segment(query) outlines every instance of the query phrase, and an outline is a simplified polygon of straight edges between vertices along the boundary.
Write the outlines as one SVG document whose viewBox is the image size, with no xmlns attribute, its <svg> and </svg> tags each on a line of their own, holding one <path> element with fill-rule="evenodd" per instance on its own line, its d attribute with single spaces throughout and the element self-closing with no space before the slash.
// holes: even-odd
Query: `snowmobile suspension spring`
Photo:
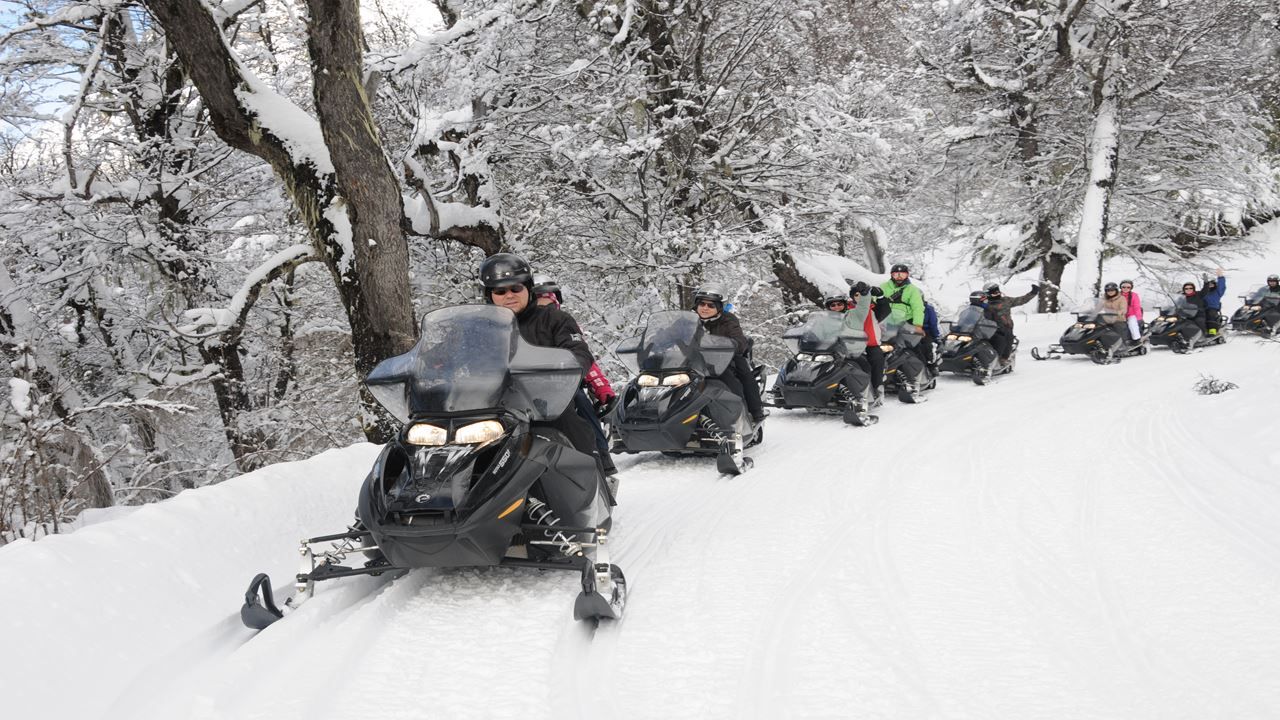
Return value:
<svg viewBox="0 0 1280 720">
<path fill-rule="evenodd" d="M 560 520 L 551 508 L 538 498 L 529 495 L 528 500 L 528 515 L 535 524 L 553 527 L 559 524 Z M 559 530 L 553 533 L 548 530 L 542 533 L 552 542 L 567 556 L 582 555 L 582 545 L 574 541 Z"/>
</svg>

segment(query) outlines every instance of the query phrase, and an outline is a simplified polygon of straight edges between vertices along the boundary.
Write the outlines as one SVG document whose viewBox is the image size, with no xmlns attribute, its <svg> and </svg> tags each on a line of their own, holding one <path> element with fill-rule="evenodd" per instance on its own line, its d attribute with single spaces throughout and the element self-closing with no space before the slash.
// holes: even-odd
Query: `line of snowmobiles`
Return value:
<svg viewBox="0 0 1280 720">
<path fill-rule="evenodd" d="M 1050 345 L 1044 352 L 1034 347 L 1031 355 L 1038 360 L 1058 359 L 1065 355 L 1084 355 L 1097 364 L 1107 365 L 1119 363 L 1123 358 L 1145 355 L 1154 347 L 1168 347 L 1173 353 L 1184 354 L 1205 347 L 1227 343 L 1227 337 L 1221 328 L 1202 328 L 1198 316 L 1201 309 L 1179 297 L 1173 304 L 1162 307 L 1152 323 L 1141 322 L 1139 339 L 1132 339 L 1123 317 L 1103 310 L 1101 303 L 1077 315 L 1076 320 L 1062 335 L 1058 344 Z M 1260 326 L 1270 333 L 1263 307 L 1260 303 L 1254 311 L 1248 303 L 1232 317 L 1231 327 L 1238 330 Z M 1280 300 L 1277 300 L 1272 320 L 1280 327 Z"/>
<path fill-rule="evenodd" d="M 1244 300 L 1244 305 L 1233 314 L 1230 320 L 1230 326 L 1235 331 L 1255 334 L 1265 338 L 1273 338 L 1280 334 L 1280 294 L 1271 292 L 1268 286 L 1264 285 L 1248 295 L 1240 297 Z"/>
<path fill-rule="evenodd" d="M 417 568 L 500 566 L 576 572 L 582 586 L 574 604 L 575 619 L 595 621 L 620 618 L 626 604 L 626 580 L 621 570 L 609 560 L 607 541 L 611 520 L 611 499 L 594 456 L 577 451 L 554 424 L 578 392 L 583 369 L 568 350 L 530 345 L 521 338 L 513 313 L 492 305 L 466 305 L 434 310 L 423 317 L 420 340 L 410 352 L 383 361 L 367 376 L 366 385 L 376 400 L 403 424 L 398 436 L 386 445 L 358 492 L 355 523 L 344 532 L 307 539 L 301 544 L 302 566 L 295 577 L 295 591 L 283 608 L 276 605 L 269 577 L 261 573 L 250 582 L 240 614 L 244 625 L 261 631 L 312 596 L 318 582 L 344 577 L 400 572 Z"/>
</svg>

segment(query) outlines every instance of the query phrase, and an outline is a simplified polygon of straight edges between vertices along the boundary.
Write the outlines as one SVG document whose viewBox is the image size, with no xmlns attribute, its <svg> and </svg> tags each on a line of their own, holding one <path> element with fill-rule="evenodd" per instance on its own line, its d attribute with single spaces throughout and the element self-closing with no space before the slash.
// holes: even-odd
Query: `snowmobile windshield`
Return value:
<svg viewBox="0 0 1280 720">
<path fill-rule="evenodd" d="M 973 334 L 977 329 L 980 323 L 985 317 L 983 309 L 976 306 L 970 305 L 962 310 L 953 324 L 951 331 L 955 333 L 964 333 Z"/>
<path fill-rule="evenodd" d="M 1199 308 L 1182 297 L 1179 297 L 1175 302 L 1174 310 L 1178 317 L 1187 318 L 1193 318 L 1199 314 Z"/>
<path fill-rule="evenodd" d="M 1077 312 L 1077 322 L 1101 322 L 1108 323 L 1115 322 L 1118 317 L 1118 313 L 1107 309 L 1105 303 L 1102 299 L 1097 299 Z"/>
<path fill-rule="evenodd" d="M 783 335 L 783 339 L 795 354 L 804 353 L 846 355 L 860 354 L 865 348 L 866 338 L 865 334 L 847 326 L 844 314 L 830 311 L 818 311 L 811 314 L 801 326 L 787 330 Z"/>
<path fill-rule="evenodd" d="M 1258 305 L 1269 299 L 1275 300 L 1280 294 L 1271 294 L 1269 286 L 1264 285 L 1253 292 L 1245 299 L 1246 304 L 1253 305 Z"/>
<path fill-rule="evenodd" d="M 707 334 L 697 314 L 686 311 L 664 311 L 651 315 L 637 350 L 637 368 L 641 373 L 681 369 L 688 370 L 707 376 L 717 376 L 726 371 L 732 359 L 736 347 L 730 339 Z"/>
<path fill-rule="evenodd" d="M 548 420 L 559 416 L 569 404 L 584 372 L 574 355 L 567 350 L 530 345 L 521 338 L 514 314 L 505 308 L 489 305 L 468 305 L 438 309 L 423 317 L 419 342 L 407 353 L 387 359 L 376 366 L 365 381 L 375 399 L 402 422 L 417 417 L 499 408 L 528 415 L 530 420 Z"/>
<path fill-rule="evenodd" d="M 915 345 L 923 336 L 915 330 L 907 318 L 896 320 L 891 316 L 886 322 L 882 336 L 882 344 L 896 344 L 900 341 L 907 345 Z"/>
</svg>

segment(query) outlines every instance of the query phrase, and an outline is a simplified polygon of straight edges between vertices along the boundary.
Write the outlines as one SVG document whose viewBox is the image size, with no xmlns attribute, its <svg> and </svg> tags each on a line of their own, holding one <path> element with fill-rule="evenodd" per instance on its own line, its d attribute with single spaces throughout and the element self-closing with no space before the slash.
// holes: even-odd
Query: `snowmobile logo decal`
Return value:
<svg viewBox="0 0 1280 720">
<path fill-rule="evenodd" d="M 415 502 L 419 504 L 426 504 L 431 498 L 433 496 L 427 493 L 423 493 L 415 497 Z"/>
<path fill-rule="evenodd" d="M 504 466 L 511 456 L 511 450 L 509 447 L 500 458 L 493 464 L 493 471 L 498 471 Z"/>
</svg>

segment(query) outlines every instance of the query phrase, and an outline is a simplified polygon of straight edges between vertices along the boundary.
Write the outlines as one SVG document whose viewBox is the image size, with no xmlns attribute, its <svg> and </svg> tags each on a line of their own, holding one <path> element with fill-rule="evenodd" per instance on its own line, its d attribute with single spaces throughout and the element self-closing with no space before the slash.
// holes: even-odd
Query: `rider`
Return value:
<svg viewBox="0 0 1280 720">
<path fill-rule="evenodd" d="M 889 323 L 897 325 L 910 326 L 916 334 L 924 335 L 925 305 L 923 294 L 918 286 L 912 284 L 909 277 L 910 273 L 908 266 L 902 263 L 898 263 L 891 266 L 890 279 L 879 287 L 888 300 L 890 307 Z M 935 363 L 933 342 L 920 342 L 915 345 L 916 351 L 925 362 L 931 365 Z"/>
<path fill-rule="evenodd" d="M 822 303 L 825 310 L 842 313 L 848 310 L 848 301 L 846 297 L 842 295 L 832 295 L 824 298 Z"/>
<path fill-rule="evenodd" d="M 508 253 L 500 253 L 488 257 L 480 264 L 479 273 L 486 302 L 511 310 L 515 315 L 521 337 L 527 342 L 534 345 L 567 349 L 575 356 L 584 374 L 594 363 L 594 359 L 578 325 L 571 316 L 551 305 L 541 305 L 533 301 L 533 277 L 529 264 L 521 257 Z M 576 412 L 562 412 L 557 418 L 546 424 L 563 432 L 574 448 L 583 454 L 595 455 L 595 437 L 590 425 Z"/>
<path fill-rule="evenodd" d="M 1104 296 L 1102 300 L 1100 312 L 1104 321 L 1110 324 L 1125 324 L 1129 305 L 1125 297 L 1121 294 L 1119 284 L 1112 282 L 1107 282 L 1104 288 Z"/>
<path fill-rule="evenodd" d="M 1227 288 L 1223 269 L 1219 267 L 1216 271 L 1216 279 L 1210 278 L 1205 280 L 1201 294 L 1205 307 L 1205 320 L 1208 335 L 1216 335 L 1221 325 L 1221 303 Z"/>
<path fill-rule="evenodd" d="M 1031 289 L 1027 294 L 1011 298 L 1004 296 L 998 284 L 992 281 L 983 287 L 987 297 L 987 316 L 997 323 L 997 331 L 990 341 L 999 354 L 1001 364 L 1008 366 L 1015 337 L 1013 330 L 1012 308 L 1025 304 L 1038 294 L 1041 285 L 1032 283 Z"/>
<path fill-rule="evenodd" d="M 736 351 L 729 369 L 719 377 L 736 394 L 743 398 L 753 422 L 758 425 L 766 417 L 757 383 L 746 356 L 751 344 L 743 331 L 736 315 L 725 311 L 725 294 L 719 287 L 705 286 L 697 289 L 694 295 L 694 309 L 708 333 L 733 340 Z"/>
<path fill-rule="evenodd" d="M 1142 338 L 1141 324 L 1143 315 L 1140 297 L 1133 289 L 1134 285 L 1132 280 L 1121 280 L 1119 287 L 1121 295 L 1127 299 L 1127 306 L 1125 319 L 1129 330 L 1131 341 L 1136 342 Z"/>
<path fill-rule="evenodd" d="M 1266 282 L 1268 294 L 1272 296 L 1280 295 L 1280 275 L 1272 274 L 1267 277 Z"/>
<path fill-rule="evenodd" d="M 602 468 L 606 475 L 612 475 L 618 472 L 609 452 L 608 440 L 603 431 L 600 419 L 610 411 L 618 396 L 597 364 L 593 362 L 584 379 L 584 385 L 591 391 L 595 404 L 581 392 L 575 394 L 575 407 L 579 415 L 591 425 L 594 432 L 596 449 L 602 464 Z M 533 293 L 538 305 L 551 305 L 558 309 L 563 305 L 563 294 L 559 285 L 553 280 L 544 276 L 535 275 L 534 280 Z"/>
<path fill-rule="evenodd" d="M 865 354 L 870 370 L 870 382 L 873 393 L 872 405 L 880 405 L 883 401 L 882 386 L 886 362 L 884 353 L 880 346 L 880 336 L 879 323 L 891 314 L 891 307 L 881 288 L 859 281 L 850 287 L 850 309 L 845 321 L 847 326 L 855 327 L 865 334 L 867 338 Z M 866 297 L 874 298 L 864 303 L 862 299 Z"/>
<path fill-rule="evenodd" d="M 1197 291 L 1193 281 L 1188 281 L 1183 284 L 1181 302 L 1194 310 L 1192 321 L 1202 334 L 1207 334 L 1206 311 L 1205 301 Z M 1190 340 L 1190 332 L 1183 332 L 1183 337 Z"/>
</svg>

